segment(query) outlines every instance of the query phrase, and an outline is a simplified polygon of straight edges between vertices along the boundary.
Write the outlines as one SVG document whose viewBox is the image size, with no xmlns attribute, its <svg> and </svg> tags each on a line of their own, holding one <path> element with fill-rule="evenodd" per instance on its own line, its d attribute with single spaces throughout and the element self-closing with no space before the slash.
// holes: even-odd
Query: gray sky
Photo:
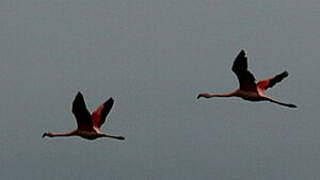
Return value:
<svg viewBox="0 0 320 180">
<path fill-rule="evenodd" d="M 185 180 L 206 179 L 229 180 L 320 180 L 320 123 L 318 115 L 320 84 L 316 76 L 320 67 L 319 55 L 320 33 L 319 16 L 320 3 L 315 0 L 249 1 L 199 0 L 0 0 L 0 82 L 1 86 L 0 125 L 0 177 L 7 180 L 26 179 L 74 179 L 81 180 L 94 179 Z M 246 49 L 249 60 L 249 67 L 260 80 L 288 69 L 290 77 L 269 91 L 270 95 L 286 102 L 296 103 L 299 108 L 295 110 L 264 102 L 258 103 L 247 102 L 236 98 L 224 99 L 196 100 L 198 92 L 228 92 L 238 87 L 236 78 L 231 69 L 232 62 L 240 49 Z M 78 91 L 82 91 L 89 109 L 94 109 L 112 95 L 115 100 L 115 104 L 102 130 L 107 133 L 126 136 L 127 140 L 123 142 L 110 139 L 101 139 L 89 141 L 74 137 L 70 138 L 40 139 L 44 131 L 61 132 L 73 130 L 76 126 L 71 110 L 71 102 Z"/>
</svg>

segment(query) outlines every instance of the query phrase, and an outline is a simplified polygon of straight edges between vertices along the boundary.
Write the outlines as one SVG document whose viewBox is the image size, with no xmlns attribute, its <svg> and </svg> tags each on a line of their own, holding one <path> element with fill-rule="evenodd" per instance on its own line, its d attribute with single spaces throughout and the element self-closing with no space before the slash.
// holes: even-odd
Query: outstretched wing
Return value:
<svg viewBox="0 0 320 180">
<path fill-rule="evenodd" d="M 257 84 L 258 87 L 264 90 L 268 90 L 267 89 L 272 87 L 276 84 L 280 82 L 285 78 L 288 76 L 288 72 L 286 71 L 283 72 L 273 77 L 265 80 L 259 81 Z"/>
<path fill-rule="evenodd" d="M 110 99 L 108 100 L 97 108 L 92 114 L 92 118 L 93 126 L 96 127 L 100 128 L 101 126 L 105 121 L 106 117 L 109 113 L 114 103 L 114 100 L 112 98 L 108 98 Z"/>
<path fill-rule="evenodd" d="M 72 109 L 72 111 L 77 121 L 78 129 L 81 130 L 85 130 L 92 129 L 93 126 L 92 125 L 91 116 L 89 112 L 86 107 L 83 96 L 80 91 L 78 93 L 75 98 L 73 102 Z"/>
<path fill-rule="evenodd" d="M 248 67 L 247 58 L 244 50 L 241 50 L 241 51 L 236 58 L 234 62 L 232 67 L 232 71 L 235 73 L 239 81 L 240 87 L 240 89 L 244 90 L 248 90 L 255 91 L 256 89 L 255 78 L 253 74 L 249 71 L 248 72 Z"/>
</svg>

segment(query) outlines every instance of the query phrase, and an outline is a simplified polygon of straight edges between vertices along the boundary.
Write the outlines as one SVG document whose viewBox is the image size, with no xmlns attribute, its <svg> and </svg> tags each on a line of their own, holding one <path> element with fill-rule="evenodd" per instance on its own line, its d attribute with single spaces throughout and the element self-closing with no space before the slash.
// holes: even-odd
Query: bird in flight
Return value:
<svg viewBox="0 0 320 180">
<path fill-rule="evenodd" d="M 124 140 L 125 138 L 121 136 L 117 136 L 109 135 L 105 134 L 100 131 L 100 127 L 102 126 L 105 121 L 106 117 L 109 113 L 114 103 L 114 99 L 110 98 L 104 103 L 97 108 L 92 114 L 87 110 L 83 96 L 79 91 L 75 98 L 72 105 L 72 111 L 76 119 L 78 127 L 77 129 L 70 132 L 64 133 L 53 133 L 47 132 L 42 135 L 42 137 L 46 137 L 46 136 L 50 137 L 65 136 L 79 136 L 86 139 L 93 140 L 97 138 L 105 137 L 112 138 L 120 140 Z"/>
<path fill-rule="evenodd" d="M 239 89 L 238 89 L 233 92 L 225 94 L 200 93 L 197 98 L 201 98 L 201 97 L 205 98 L 220 97 L 239 97 L 246 100 L 253 101 L 267 101 L 291 108 L 296 108 L 296 105 L 287 103 L 281 102 L 272 98 L 263 93 L 268 89 L 272 87 L 276 84 L 280 82 L 288 76 L 288 72 L 285 71 L 273 77 L 260 81 L 257 84 L 255 78 L 253 74 L 248 70 L 248 66 L 246 54 L 244 50 L 241 50 L 233 63 L 232 70 L 236 75 L 238 79 L 240 85 Z"/>
</svg>

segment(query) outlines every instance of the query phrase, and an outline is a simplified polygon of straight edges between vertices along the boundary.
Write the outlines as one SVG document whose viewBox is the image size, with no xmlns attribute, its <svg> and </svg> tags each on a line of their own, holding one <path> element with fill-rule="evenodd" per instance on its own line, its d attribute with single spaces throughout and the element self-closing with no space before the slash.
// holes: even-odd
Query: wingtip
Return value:
<svg viewBox="0 0 320 180">
<path fill-rule="evenodd" d="M 282 74 L 286 77 L 289 75 L 288 71 L 285 70 Z"/>
<path fill-rule="evenodd" d="M 241 49 L 237 56 L 237 59 L 239 57 L 243 57 L 241 56 L 245 57 L 246 55 L 246 51 L 243 49 Z"/>
<path fill-rule="evenodd" d="M 108 100 L 108 102 L 114 102 L 114 100 L 111 96 Z"/>
<path fill-rule="evenodd" d="M 76 96 L 82 95 L 82 92 L 80 91 L 79 90 Z"/>
<path fill-rule="evenodd" d="M 108 105 L 111 106 L 109 105 L 113 106 L 114 102 L 114 99 L 111 97 L 106 101 L 105 101 L 104 105 Z"/>
<path fill-rule="evenodd" d="M 83 97 L 82 93 L 80 91 L 76 94 L 75 99 L 77 99 Z"/>
</svg>

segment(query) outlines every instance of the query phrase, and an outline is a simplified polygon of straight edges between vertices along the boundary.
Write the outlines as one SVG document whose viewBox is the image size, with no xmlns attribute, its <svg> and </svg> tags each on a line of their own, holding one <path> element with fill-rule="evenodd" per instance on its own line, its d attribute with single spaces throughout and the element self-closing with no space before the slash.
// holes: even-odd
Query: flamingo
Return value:
<svg viewBox="0 0 320 180">
<path fill-rule="evenodd" d="M 240 88 L 230 93 L 224 94 L 201 93 L 197 97 L 198 99 L 202 97 L 204 98 L 221 97 L 239 97 L 245 100 L 252 101 L 268 101 L 274 103 L 291 108 L 296 108 L 296 105 L 287 103 L 281 102 L 270 97 L 264 94 L 267 89 L 272 87 L 276 84 L 280 82 L 288 76 L 288 72 L 285 71 L 273 77 L 260 81 L 257 83 L 255 82 L 256 80 L 253 74 L 248 70 L 248 66 L 246 54 L 244 50 L 241 50 L 237 57 L 236 57 L 232 67 L 232 71 L 236 74 L 240 85 Z"/>
<path fill-rule="evenodd" d="M 79 136 L 86 139 L 91 140 L 93 140 L 97 138 L 105 137 L 112 138 L 120 140 L 124 140 L 125 138 L 121 136 L 114 136 L 105 134 L 100 131 L 100 127 L 102 126 L 105 121 L 106 117 L 110 111 L 115 101 L 111 98 L 109 98 L 106 102 L 101 105 L 90 115 L 89 111 L 87 110 L 83 96 L 79 91 L 75 98 L 72 105 L 72 111 L 77 121 L 78 128 L 77 129 L 70 132 L 64 133 L 55 133 L 47 132 L 42 135 L 43 138 L 47 136 L 49 137 L 66 136 Z"/>
</svg>

